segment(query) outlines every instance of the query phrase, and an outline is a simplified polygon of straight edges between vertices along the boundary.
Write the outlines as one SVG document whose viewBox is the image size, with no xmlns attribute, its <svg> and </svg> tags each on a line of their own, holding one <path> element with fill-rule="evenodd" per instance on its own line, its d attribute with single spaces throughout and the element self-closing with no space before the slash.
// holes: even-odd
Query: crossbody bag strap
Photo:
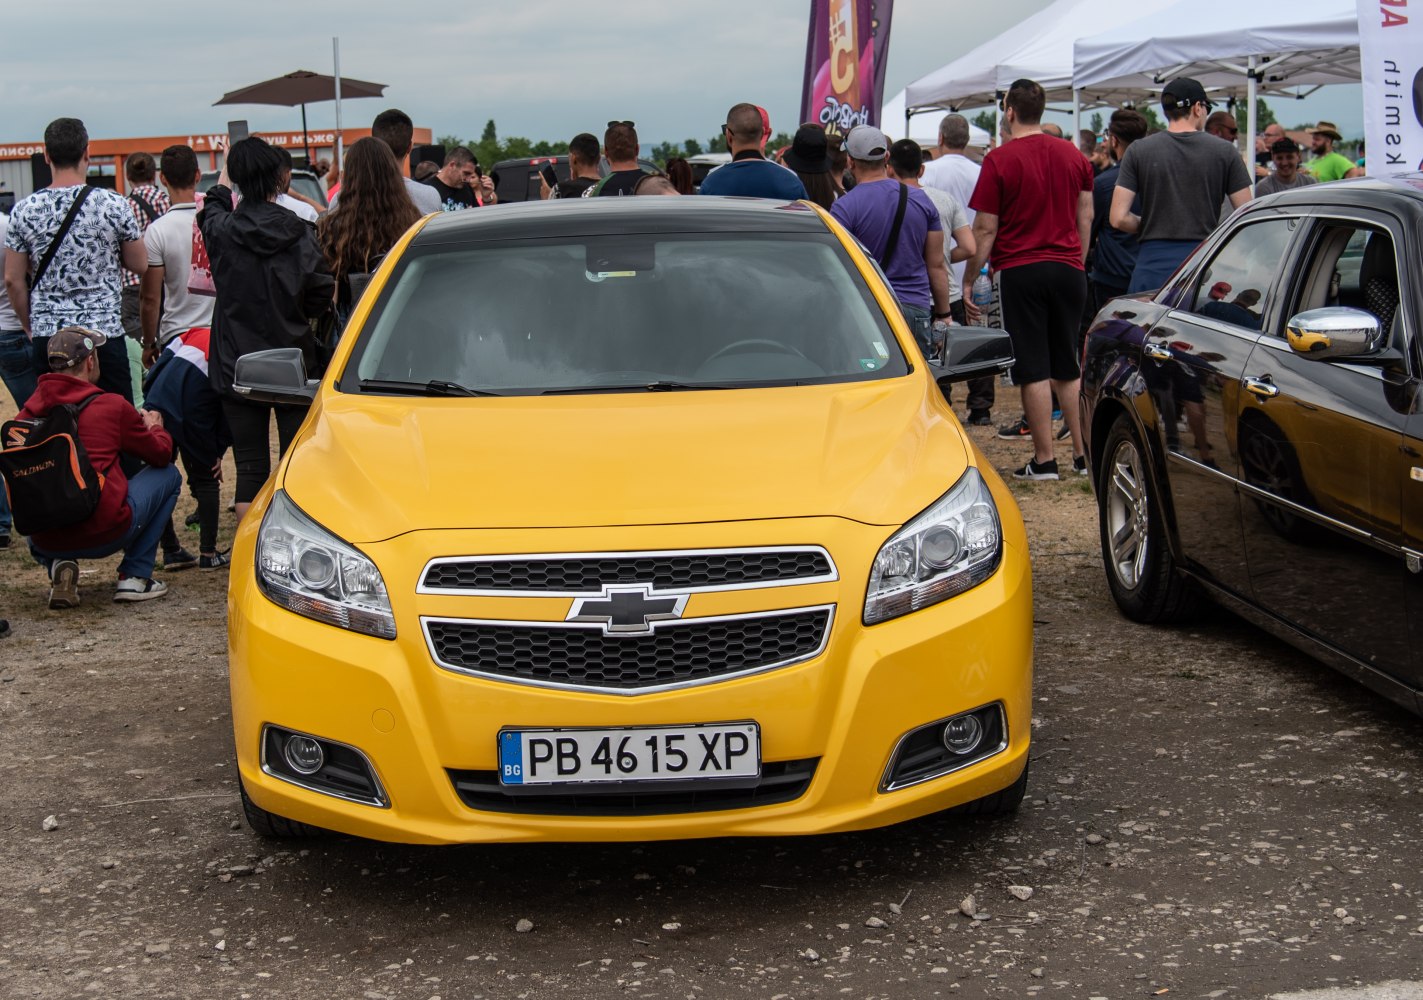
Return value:
<svg viewBox="0 0 1423 1000">
<path fill-rule="evenodd" d="M 895 218 L 889 233 L 885 249 L 880 259 L 881 269 L 887 273 L 896 250 L 899 236 L 906 211 L 908 199 L 908 186 L 896 181 L 900 190 Z"/>
<path fill-rule="evenodd" d="M 37 288 L 76 218 L 84 202 L 93 188 L 85 184 L 76 196 L 54 237 L 37 265 L 30 286 L 31 290 Z"/>
</svg>

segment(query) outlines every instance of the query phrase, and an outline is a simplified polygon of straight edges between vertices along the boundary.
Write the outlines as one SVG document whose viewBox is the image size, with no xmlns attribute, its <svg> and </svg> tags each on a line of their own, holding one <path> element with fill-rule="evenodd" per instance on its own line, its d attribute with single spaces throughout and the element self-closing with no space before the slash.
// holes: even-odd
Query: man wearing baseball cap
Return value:
<svg viewBox="0 0 1423 1000">
<path fill-rule="evenodd" d="M 845 144 L 856 185 L 832 205 L 831 214 L 854 235 L 879 264 L 899 300 L 904 319 L 926 353 L 930 346 L 930 331 L 934 320 L 946 321 L 950 318 L 949 273 L 944 252 L 944 233 L 938 210 L 922 189 L 903 186 L 886 169 L 890 142 L 879 128 L 860 124 L 849 131 Z"/>
<path fill-rule="evenodd" d="M 1318 182 L 1327 182 L 1343 179 L 1356 165 L 1347 158 L 1333 150 L 1333 144 L 1343 139 L 1333 122 L 1321 121 L 1308 131 L 1315 157 L 1308 165 L 1308 170 Z"/>
<path fill-rule="evenodd" d="M 1110 224 L 1118 230 L 1139 235 L 1139 253 L 1129 292 L 1158 289 L 1202 240 L 1214 230 L 1226 200 L 1234 210 L 1251 198 L 1251 180 L 1236 145 L 1201 130 L 1213 107 L 1202 85 L 1194 79 L 1181 77 L 1167 83 L 1160 98 L 1169 128 L 1131 144 L 1124 155 L 1111 203 Z M 1140 215 L 1132 211 L 1133 200 L 1140 197 Z"/>
<path fill-rule="evenodd" d="M 48 606 L 55 610 L 79 605 L 77 559 L 101 559 L 122 550 L 114 602 L 137 602 L 164 596 L 167 587 L 152 577 L 157 549 L 178 497 L 182 479 L 172 462 L 173 443 L 158 412 L 138 410 L 120 395 L 99 390 L 99 349 L 107 342 L 103 333 L 72 325 L 56 332 L 47 343 L 49 372 L 38 377 L 37 388 L 16 419 L 41 419 L 57 406 L 87 404 L 78 414 L 78 437 L 102 483 L 98 505 L 88 520 L 61 530 L 38 533 L 29 539 L 33 555 L 49 571 L 52 587 Z M 148 464 L 130 480 L 126 478 L 118 457 L 124 452 Z"/>
</svg>

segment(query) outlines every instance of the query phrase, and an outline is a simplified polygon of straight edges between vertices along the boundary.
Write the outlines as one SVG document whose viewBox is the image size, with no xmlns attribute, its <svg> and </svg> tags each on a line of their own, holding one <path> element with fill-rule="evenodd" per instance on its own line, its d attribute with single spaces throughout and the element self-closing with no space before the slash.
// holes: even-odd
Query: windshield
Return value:
<svg viewBox="0 0 1423 1000">
<path fill-rule="evenodd" d="M 463 389 L 503 395 L 745 387 L 867 380 L 906 374 L 910 369 L 869 290 L 834 237 L 757 234 L 577 237 L 575 241 L 529 241 L 428 247 L 406 256 L 386 287 L 343 375 L 343 391 L 391 391 L 390 384 L 452 383 Z"/>
</svg>

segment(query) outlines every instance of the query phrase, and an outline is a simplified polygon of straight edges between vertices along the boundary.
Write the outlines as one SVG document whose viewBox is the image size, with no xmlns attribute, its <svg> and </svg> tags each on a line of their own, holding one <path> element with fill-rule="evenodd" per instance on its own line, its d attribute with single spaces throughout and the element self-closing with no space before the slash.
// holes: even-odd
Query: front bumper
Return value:
<svg viewBox="0 0 1423 1000">
<path fill-rule="evenodd" d="M 888 825 L 971 801 L 1013 784 L 1026 764 L 1030 735 L 1032 648 L 1031 580 L 1026 538 L 1012 501 L 994 478 L 1006 542 L 1000 569 L 982 585 L 937 605 L 867 629 L 860 620 L 870 561 L 891 530 L 830 518 L 714 525 L 529 532 L 422 531 L 361 548 L 383 569 L 400 633 L 394 642 L 370 638 L 299 617 L 268 602 L 255 584 L 251 560 L 261 500 L 237 540 L 229 599 L 229 642 L 234 729 L 241 777 L 254 804 L 283 817 L 365 838 L 403 842 L 620 841 L 751 835 L 815 834 Z M 769 590 L 694 595 L 687 616 L 741 613 L 751 607 L 791 607 L 834 603 L 838 608 L 827 647 L 810 661 L 724 682 L 633 696 L 539 688 L 455 673 L 434 664 L 420 625 L 420 616 L 488 617 L 513 614 L 511 599 L 416 595 L 414 582 L 428 557 L 453 553 L 662 549 L 688 546 L 692 534 L 697 547 L 812 542 L 825 545 L 838 563 L 838 581 Z M 501 727 L 605 727 L 678 725 L 751 719 L 760 725 L 763 763 L 815 760 L 814 777 L 795 799 L 773 804 L 703 811 L 610 816 L 513 813 L 465 805 L 449 773 L 497 769 L 496 737 Z M 923 724 L 992 703 L 1001 703 L 1008 732 L 1001 752 L 949 774 L 893 791 L 880 790 L 891 755 L 903 736 Z M 347 801 L 289 783 L 262 770 L 259 743 L 266 723 L 357 747 L 369 759 L 389 800 L 384 808 Z M 562 618 L 568 599 L 523 599 L 517 606 L 524 617 Z"/>
</svg>

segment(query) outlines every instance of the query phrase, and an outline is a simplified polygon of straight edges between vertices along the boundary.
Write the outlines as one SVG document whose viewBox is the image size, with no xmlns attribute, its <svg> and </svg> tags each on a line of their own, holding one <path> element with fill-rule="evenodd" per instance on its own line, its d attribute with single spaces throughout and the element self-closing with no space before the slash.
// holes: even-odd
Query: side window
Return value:
<svg viewBox="0 0 1423 1000">
<path fill-rule="evenodd" d="M 1299 223 L 1297 219 L 1272 219 L 1247 225 L 1233 234 L 1199 274 L 1189 296 L 1179 307 L 1216 321 L 1255 331 L 1260 330 L 1271 304 L 1268 300 L 1287 250 Z"/>
<path fill-rule="evenodd" d="M 1356 221 L 1326 220 L 1317 226 L 1308 261 L 1301 270 L 1302 279 L 1298 294 L 1288 311 L 1290 315 L 1310 309 L 1335 306 L 1364 310 L 1376 316 L 1384 330 L 1393 329 L 1397 338 L 1396 322 L 1399 312 L 1399 279 L 1393 238 L 1386 229 Z"/>
</svg>

